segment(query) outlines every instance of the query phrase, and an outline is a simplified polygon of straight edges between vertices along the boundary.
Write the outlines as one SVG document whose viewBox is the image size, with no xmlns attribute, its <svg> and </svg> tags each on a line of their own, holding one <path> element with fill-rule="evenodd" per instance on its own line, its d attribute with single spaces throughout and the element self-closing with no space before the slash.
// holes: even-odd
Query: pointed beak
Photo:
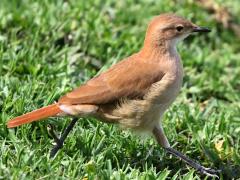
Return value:
<svg viewBox="0 0 240 180">
<path fill-rule="evenodd" d="M 205 33 L 210 32 L 212 31 L 208 28 L 206 27 L 199 27 L 197 26 L 193 28 L 193 32 L 207 32 Z"/>
</svg>

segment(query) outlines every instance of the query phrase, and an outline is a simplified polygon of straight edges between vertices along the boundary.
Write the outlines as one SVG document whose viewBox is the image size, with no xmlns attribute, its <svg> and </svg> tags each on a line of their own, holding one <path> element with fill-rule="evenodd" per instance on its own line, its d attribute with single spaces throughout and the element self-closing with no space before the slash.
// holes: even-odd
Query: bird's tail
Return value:
<svg viewBox="0 0 240 180">
<path fill-rule="evenodd" d="M 58 115 L 56 114 L 63 112 L 60 109 L 58 104 L 54 104 L 47 106 L 33 111 L 17 117 L 8 121 L 7 126 L 9 128 L 17 127 L 18 126 L 40 120 L 48 117 Z"/>
</svg>

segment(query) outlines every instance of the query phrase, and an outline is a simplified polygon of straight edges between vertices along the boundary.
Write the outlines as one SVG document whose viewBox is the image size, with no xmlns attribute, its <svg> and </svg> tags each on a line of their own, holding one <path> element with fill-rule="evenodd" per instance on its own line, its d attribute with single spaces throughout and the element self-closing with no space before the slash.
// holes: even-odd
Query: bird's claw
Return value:
<svg viewBox="0 0 240 180">
<path fill-rule="evenodd" d="M 219 178 L 218 174 L 221 173 L 221 170 L 217 170 L 209 168 L 207 168 L 203 166 L 202 165 L 200 169 L 198 169 L 199 172 L 208 176 L 217 178 L 218 180 Z"/>
</svg>

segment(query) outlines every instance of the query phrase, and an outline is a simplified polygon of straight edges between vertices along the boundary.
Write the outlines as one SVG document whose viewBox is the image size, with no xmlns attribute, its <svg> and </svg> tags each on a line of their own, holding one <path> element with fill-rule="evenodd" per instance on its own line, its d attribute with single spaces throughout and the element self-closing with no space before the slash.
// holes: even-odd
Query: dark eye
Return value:
<svg viewBox="0 0 240 180">
<path fill-rule="evenodd" d="M 184 27 L 182 25 L 178 25 L 176 28 L 177 31 L 180 32 L 182 31 Z"/>
</svg>

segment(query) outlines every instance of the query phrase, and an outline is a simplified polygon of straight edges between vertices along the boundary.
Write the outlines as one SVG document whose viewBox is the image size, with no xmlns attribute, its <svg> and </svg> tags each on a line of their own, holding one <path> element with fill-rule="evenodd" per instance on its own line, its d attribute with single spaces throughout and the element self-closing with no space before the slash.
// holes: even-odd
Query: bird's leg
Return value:
<svg viewBox="0 0 240 180">
<path fill-rule="evenodd" d="M 159 127 L 154 127 L 153 131 L 153 135 L 154 135 L 157 141 L 166 151 L 175 156 L 179 158 L 185 162 L 190 166 L 195 169 L 201 173 L 209 176 L 218 178 L 218 175 L 216 175 L 220 172 L 219 170 L 215 170 L 213 169 L 207 168 L 194 161 L 190 159 L 186 156 L 180 152 L 176 150 L 171 147 L 170 146 L 167 139 L 161 126 L 157 126 Z"/>
<path fill-rule="evenodd" d="M 60 138 L 58 138 L 52 126 L 49 126 L 49 132 L 52 137 L 53 137 L 56 144 L 52 150 L 51 149 L 50 157 L 53 158 L 55 156 L 59 149 L 61 149 L 63 146 L 64 141 L 67 137 L 70 132 L 73 128 L 78 119 L 77 118 L 73 118 L 69 125 L 64 129 L 63 133 Z"/>
<path fill-rule="evenodd" d="M 154 135 L 157 141 L 162 147 L 166 148 L 170 147 L 170 145 L 167 138 L 164 133 L 164 131 L 161 124 L 158 126 L 154 127 L 153 131 L 153 135 Z"/>
</svg>

